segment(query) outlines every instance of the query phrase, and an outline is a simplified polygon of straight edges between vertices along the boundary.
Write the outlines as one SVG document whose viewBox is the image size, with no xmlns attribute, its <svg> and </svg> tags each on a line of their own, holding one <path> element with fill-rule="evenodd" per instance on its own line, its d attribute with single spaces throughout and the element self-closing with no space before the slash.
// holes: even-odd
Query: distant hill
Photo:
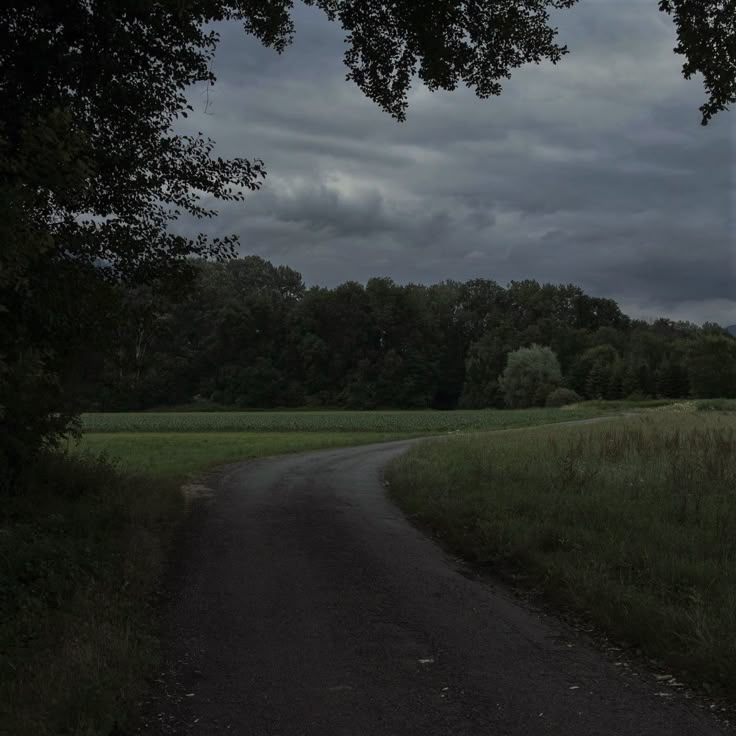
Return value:
<svg viewBox="0 0 736 736">
<path fill-rule="evenodd" d="M 733 325 L 726 327 L 726 330 L 733 335 L 736 336 L 736 325 Z"/>
</svg>

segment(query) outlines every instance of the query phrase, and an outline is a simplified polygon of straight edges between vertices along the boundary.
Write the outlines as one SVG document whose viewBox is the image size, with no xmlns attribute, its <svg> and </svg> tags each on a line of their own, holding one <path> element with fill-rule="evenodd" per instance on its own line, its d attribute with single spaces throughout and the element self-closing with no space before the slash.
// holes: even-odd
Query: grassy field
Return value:
<svg viewBox="0 0 736 736">
<path fill-rule="evenodd" d="M 211 432 L 110 432 L 85 434 L 78 447 L 81 451 L 98 455 L 103 453 L 119 465 L 121 469 L 142 472 L 153 478 L 182 479 L 190 474 L 201 472 L 215 466 L 237 461 L 281 454 L 402 439 L 413 435 L 406 433 L 354 432 L 277 432 L 267 433 Z"/>
<path fill-rule="evenodd" d="M 562 421 L 590 416 L 597 409 L 584 407 L 579 409 L 536 409 L 505 411 L 493 410 L 423 411 L 366 411 L 230 412 L 160 412 L 100 413 L 83 415 L 84 433 L 125 432 L 285 432 L 353 433 L 366 432 L 415 435 L 464 431 L 492 430 L 500 428 L 537 425 L 541 423 Z"/>
<path fill-rule="evenodd" d="M 637 413 L 650 411 L 654 409 L 665 409 L 681 402 L 674 399 L 661 399 L 633 400 L 624 399 L 620 400 L 588 400 L 565 407 L 569 410 L 580 411 L 586 410 L 601 414 L 630 413 Z"/>
<path fill-rule="evenodd" d="M 71 449 L 98 454 L 102 453 L 120 464 L 121 468 L 161 477 L 183 479 L 187 474 L 200 472 L 220 464 L 278 454 L 395 440 L 427 435 L 522 427 L 591 417 L 599 411 L 584 409 L 536 409 L 512 411 L 398 411 L 376 412 L 339 411 L 257 412 L 157 412 L 88 414 L 83 416 L 83 437 L 80 445 L 70 444 Z"/>
<path fill-rule="evenodd" d="M 542 586 L 552 601 L 591 616 L 608 634 L 643 650 L 694 683 L 713 683 L 736 697 L 736 414 L 718 411 L 731 406 L 695 407 L 683 411 L 659 410 L 642 416 L 583 426 L 559 426 L 444 439 L 416 446 L 387 469 L 391 493 L 403 509 L 434 530 L 452 549 L 471 560 L 507 571 L 522 572 L 530 585 Z"/>
</svg>

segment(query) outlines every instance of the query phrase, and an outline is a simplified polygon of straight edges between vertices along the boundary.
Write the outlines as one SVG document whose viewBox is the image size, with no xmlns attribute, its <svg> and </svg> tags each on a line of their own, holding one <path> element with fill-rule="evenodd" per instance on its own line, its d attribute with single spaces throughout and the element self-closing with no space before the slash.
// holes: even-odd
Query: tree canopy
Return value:
<svg viewBox="0 0 736 736">
<path fill-rule="evenodd" d="M 387 278 L 370 278 L 365 285 L 350 281 L 333 288 L 305 287 L 298 271 L 251 256 L 222 263 L 196 262 L 196 277 L 186 295 L 175 297 L 156 287 L 121 286 L 113 349 L 87 348 L 83 360 L 85 406 L 89 409 L 132 410 L 200 402 L 248 408 L 311 406 L 362 408 L 438 408 L 543 405 L 553 389 L 561 384 L 572 391 L 556 394 L 554 401 L 568 401 L 573 397 L 614 399 L 630 397 L 705 398 L 733 396 L 736 338 L 719 327 L 661 320 L 649 323 L 628 318 L 612 300 L 591 297 L 573 285 L 540 284 L 534 281 L 514 282 L 504 287 L 491 280 L 400 285 Z"/>
<path fill-rule="evenodd" d="M 512 408 L 523 408 L 544 405 L 552 391 L 563 383 L 560 365 L 556 355 L 549 347 L 533 344 L 528 347 L 522 347 L 508 354 L 506 366 L 498 380 L 507 405 Z"/>
</svg>

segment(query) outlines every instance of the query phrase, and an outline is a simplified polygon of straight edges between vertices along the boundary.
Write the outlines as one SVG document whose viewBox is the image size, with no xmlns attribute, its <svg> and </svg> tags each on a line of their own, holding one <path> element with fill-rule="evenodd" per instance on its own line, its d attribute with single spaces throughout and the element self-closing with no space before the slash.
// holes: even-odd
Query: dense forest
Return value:
<svg viewBox="0 0 736 736">
<path fill-rule="evenodd" d="M 387 278 L 372 278 L 364 285 L 350 281 L 335 288 L 305 287 L 300 273 L 251 255 L 222 263 L 199 261 L 187 292 L 171 293 L 164 283 L 120 289 L 113 319 L 116 332 L 113 349 L 85 354 L 83 388 L 86 408 L 104 410 L 138 409 L 201 402 L 248 408 L 310 406 L 363 408 L 394 407 L 439 408 L 544 405 L 555 388 L 566 388 L 583 398 L 736 396 L 736 338 L 716 324 L 697 325 L 664 319 L 648 322 L 627 318 L 613 300 L 588 296 L 578 287 L 516 280 L 504 288 L 492 280 L 448 281 L 428 286 L 414 284 L 400 285 Z M 510 367 L 509 354 L 531 346 L 557 365 L 542 385 L 515 397 L 505 390 L 503 374 Z"/>
</svg>

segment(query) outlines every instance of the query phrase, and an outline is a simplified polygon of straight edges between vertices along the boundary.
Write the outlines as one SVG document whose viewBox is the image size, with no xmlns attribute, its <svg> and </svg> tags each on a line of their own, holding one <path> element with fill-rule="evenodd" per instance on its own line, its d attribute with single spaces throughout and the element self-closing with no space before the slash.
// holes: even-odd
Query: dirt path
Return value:
<svg viewBox="0 0 736 736">
<path fill-rule="evenodd" d="M 214 496 L 195 513 L 188 528 L 167 614 L 168 640 L 164 642 L 168 666 L 144 734 L 231 734 L 254 736 L 712 736 L 723 733 L 708 716 L 678 698 L 660 698 L 655 689 L 614 667 L 563 624 L 526 610 L 500 588 L 462 575 L 462 567 L 414 528 L 385 497 L 380 480 L 381 467 L 410 444 L 399 442 L 268 459 L 231 467 L 218 476 Z"/>
</svg>

